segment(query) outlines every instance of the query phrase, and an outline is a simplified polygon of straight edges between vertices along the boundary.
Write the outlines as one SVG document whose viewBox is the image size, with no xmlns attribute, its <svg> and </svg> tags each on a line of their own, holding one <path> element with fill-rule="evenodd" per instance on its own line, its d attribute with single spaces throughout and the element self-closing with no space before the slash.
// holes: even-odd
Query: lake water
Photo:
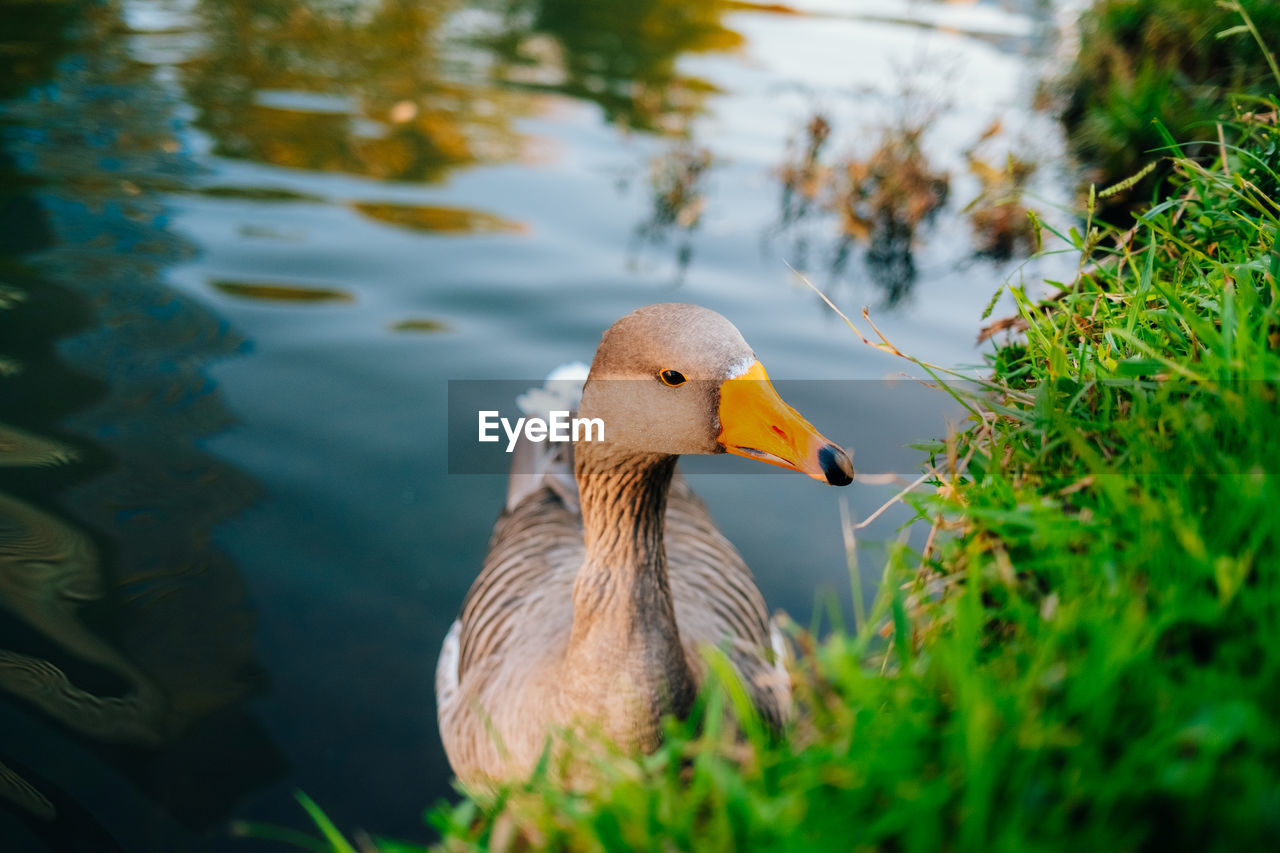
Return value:
<svg viewBox="0 0 1280 853">
<path fill-rule="evenodd" d="M 859 472 L 915 474 L 906 443 L 944 435 L 945 398 L 878 382 L 910 365 L 862 344 L 790 270 L 801 269 L 855 319 L 863 304 L 897 347 L 941 365 L 979 364 L 978 319 L 999 282 L 1021 270 L 1029 282 L 1070 274 L 1069 259 L 980 256 L 969 204 L 1011 151 L 1039 166 L 1027 180 L 1027 201 L 1061 224 L 1070 183 L 1056 124 L 1031 106 L 1054 53 L 1055 12 L 1047 3 L 805 0 L 786 8 L 701 0 L 344 0 L 0 2 L 0 760 L 0 836 L 5 850 L 165 851 L 278 849 L 226 836 L 228 819 L 305 825 L 291 792 L 305 789 L 343 828 L 428 840 L 420 812 L 452 790 L 435 723 L 431 676 L 441 640 L 479 566 L 506 487 L 500 475 L 448 473 L 449 380 L 537 380 L 561 362 L 589 359 L 603 329 L 635 306 L 681 300 L 716 308 L 740 327 L 789 400 L 830 437 L 853 448 Z M 894 485 L 858 483 L 842 491 L 736 459 L 699 459 L 694 484 L 753 568 L 769 604 L 808 624 L 823 594 L 850 601 L 838 499 L 863 519 L 894 493 Z M 785 186 L 816 112 L 830 129 L 821 159 L 870 162 L 886 127 L 920 125 L 919 158 L 950 181 L 941 207 L 907 231 L 874 217 L 840 216 Z M 864 585 L 871 593 L 884 550 L 910 512 L 899 506 L 862 532 Z"/>
</svg>

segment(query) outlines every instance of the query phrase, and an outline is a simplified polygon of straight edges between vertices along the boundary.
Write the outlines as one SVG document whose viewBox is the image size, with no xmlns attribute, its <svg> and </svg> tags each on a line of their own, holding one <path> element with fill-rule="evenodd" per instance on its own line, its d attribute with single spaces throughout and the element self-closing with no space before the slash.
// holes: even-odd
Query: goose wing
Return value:
<svg viewBox="0 0 1280 853">
<path fill-rule="evenodd" d="M 692 668 L 701 677 L 706 666 L 702 662 L 703 648 L 709 645 L 724 650 L 765 721 L 776 728 L 787 718 L 790 707 L 789 679 L 780 653 L 783 639 L 769 619 L 764 600 L 747 565 L 733 544 L 718 530 L 704 504 L 679 475 L 673 480 L 668 505 L 665 540 L 670 585 L 681 639 Z"/>
</svg>

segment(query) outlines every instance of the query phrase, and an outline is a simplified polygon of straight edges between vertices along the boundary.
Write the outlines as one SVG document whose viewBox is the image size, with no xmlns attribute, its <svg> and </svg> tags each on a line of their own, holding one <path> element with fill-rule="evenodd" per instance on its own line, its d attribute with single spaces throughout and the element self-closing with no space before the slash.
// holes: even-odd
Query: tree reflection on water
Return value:
<svg viewBox="0 0 1280 853">
<path fill-rule="evenodd" d="M 719 0 L 573 3 L 562 0 L 503 0 L 466 4 L 453 0 L 389 0 L 356 4 L 308 0 L 199 3 L 205 47 L 183 63 L 182 77 L 187 95 L 198 111 L 194 124 L 212 136 L 215 154 L 289 168 L 353 174 L 381 180 L 438 182 L 455 169 L 521 158 L 529 144 L 515 128 L 518 119 L 538 112 L 541 94 L 555 94 L 598 104 L 609 122 L 626 129 L 685 139 L 714 87 L 704 79 L 678 71 L 677 60 L 688 53 L 734 50 L 744 42 L 741 35 L 720 23 L 727 5 Z M 519 230 L 522 226 L 481 211 L 364 203 L 353 208 L 368 216 L 423 230 Z M 636 233 L 650 243 L 661 243 L 673 223 L 663 224 L 664 189 L 652 181 L 653 215 Z M 676 249 L 681 268 L 692 256 L 687 238 Z"/>
<path fill-rule="evenodd" d="M 600 105 L 607 120 L 626 129 L 684 134 L 691 117 L 701 111 L 705 97 L 716 89 L 707 80 L 678 71 L 677 60 L 685 54 L 735 50 L 745 42 L 741 34 L 724 26 L 720 20 L 729 5 L 719 0 L 599 0 L 590 4 L 566 0 L 511 0 L 498 4 L 503 22 L 499 31 L 486 39 L 501 60 L 500 72 L 507 79 Z M 546 38 L 553 40 L 553 47 L 548 49 Z"/>
<path fill-rule="evenodd" d="M 404 181 L 438 181 L 455 168 L 516 158 L 522 148 L 512 122 L 530 110 L 527 97 L 494 87 L 467 71 L 467 57 L 448 55 L 441 29 L 458 4 L 452 0 L 392 0 L 363 4 L 326 2 L 322 0 L 237 0 L 233 2 L 201 2 L 198 8 L 207 47 L 185 65 L 183 76 L 188 96 L 198 109 L 195 125 L 213 136 L 216 154 L 290 168 L 347 173 L 378 179 Z M 451 59 L 459 74 L 445 74 Z"/>
<path fill-rule="evenodd" d="M 634 229 L 629 264 L 637 269 L 640 250 L 673 244 L 677 283 L 682 279 L 694 255 L 692 236 L 706 201 L 706 178 L 714 159 L 711 151 L 693 138 L 693 120 L 704 112 L 706 98 L 717 90 L 708 80 L 678 70 L 679 57 L 690 54 L 734 51 L 744 44 L 743 35 L 725 26 L 721 20 L 730 5 L 720 0 L 607 0 L 586 4 L 563 0 L 510 0 L 496 4 L 502 22 L 481 40 L 495 52 L 497 78 L 532 91 L 552 92 L 598 105 L 607 121 L 625 131 L 653 133 L 673 141 L 649 163 L 644 184 L 649 200 L 649 214 Z"/>
</svg>

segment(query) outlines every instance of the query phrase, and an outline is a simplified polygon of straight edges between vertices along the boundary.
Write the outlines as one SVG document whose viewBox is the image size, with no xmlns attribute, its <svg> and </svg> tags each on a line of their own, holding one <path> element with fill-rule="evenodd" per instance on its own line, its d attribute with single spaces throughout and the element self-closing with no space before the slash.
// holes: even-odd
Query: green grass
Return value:
<svg viewBox="0 0 1280 853">
<path fill-rule="evenodd" d="M 1248 97 L 1266 95 L 1275 87 L 1275 51 L 1280 45 L 1280 3 L 1268 0 L 1096 0 L 1080 19 L 1077 59 L 1061 83 L 1065 100 L 1061 113 L 1074 153 L 1100 183 L 1118 181 L 1141 170 L 1168 141 L 1167 133 L 1179 139 L 1202 139 L 1207 142 L 1183 152 L 1199 159 L 1216 155 L 1216 121 L 1232 117 L 1234 107 L 1250 109 Z M 1150 200 L 1153 188 L 1166 175 L 1162 172 L 1141 183 L 1133 192 L 1113 200 L 1133 207 Z M 1252 39 L 1240 15 L 1246 15 L 1259 38 Z"/>
<path fill-rule="evenodd" d="M 795 685 L 801 720 L 780 738 L 765 733 L 729 676 L 713 679 L 690 721 L 671 721 L 658 753 L 638 758 L 608 753 L 592 786 L 569 791 L 554 782 L 554 767 L 496 794 L 437 807 L 430 816 L 445 849 L 688 850 L 1269 850 L 1280 835 L 1280 482 L 1280 250 L 1280 131 L 1259 121 L 1226 127 L 1220 163 L 1173 159 L 1166 192 L 1127 235 L 1088 225 L 1076 239 L 1082 272 L 1051 305 L 1037 305 L 1015 290 L 1027 331 L 996 346 L 982 393 L 966 399 L 974 415 L 962 431 L 934 446 L 932 489 L 912 497 L 921 522 L 936 529 L 925 552 L 894 549 L 879 597 L 858 631 L 817 640 L 798 631 Z"/>
</svg>

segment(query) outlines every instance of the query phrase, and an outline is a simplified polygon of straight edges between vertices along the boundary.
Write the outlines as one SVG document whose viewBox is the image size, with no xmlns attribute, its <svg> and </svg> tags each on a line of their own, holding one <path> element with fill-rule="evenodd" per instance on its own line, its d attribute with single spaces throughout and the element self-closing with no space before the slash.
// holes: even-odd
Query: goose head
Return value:
<svg viewBox="0 0 1280 853">
<path fill-rule="evenodd" d="M 614 452 L 665 455 L 733 453 L 806 474 L 822 482 L 847 486 L 855 474 L 849 454 L 828 439 L 780 398 L 755 354 L 732 323 L 712 310 L 688 304 L 669 303 L 643 307 L 617 321 L 602 335 L 583 394 L 579 416 L 599 418 L 604 422 L 605 445 Z"/>
</svg>

